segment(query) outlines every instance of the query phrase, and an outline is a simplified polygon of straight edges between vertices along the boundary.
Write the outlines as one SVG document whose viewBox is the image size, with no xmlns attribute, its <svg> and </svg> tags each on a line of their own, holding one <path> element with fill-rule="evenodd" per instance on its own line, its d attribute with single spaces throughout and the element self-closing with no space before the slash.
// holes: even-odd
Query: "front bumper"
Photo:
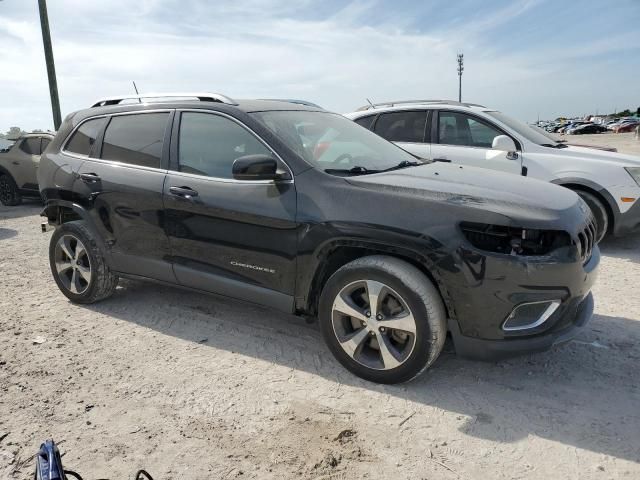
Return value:
<svg viewBox="0 0 640 480">
<path fill-rule="evenodd" d="M 629 210 L 623 213 L 617 212 L 617 215 L 615 215 L 613 232 L 614 236 L 622 236 L 640 230 L 640 200 L 636 200 L 636 201 Z"/>
<path fill-rule="evenodd" d="M 596 280 L 600 256 L 599 248 L 595 247 L 589 260 L 585 264 L 568 250 L 559 249 L 550 257 L 524 257 L 481 254 L 477 251 L 461 251 L 457 274 L 448 276 L 448 295 L 454 307 L 449 327 L 457 352 L 464 357 L 489 360 L 544 350 L 573 336 L 579 328 L 587 323 L 593 312 L 593 300 L 591 289 Z M 518 306 L 529 303 L 560 301 L 559 306 L 544 322 L 519 331 L 505 331 L 502 324 Z"/>
<path fill-rule="evenodd" d="M 499 340 L 488 340 L 464 336 L 460 332 L 457 322 L 449 321 L 449 327 L 457 355 L 466 358 L 488 361 L 493 361 L 520 355 L 544 351 L 555 345 L 568 341 L 575 336 L 589 321 L 593 315 L 594 307 L 593 293 L 589 293 L 586 297 L 576 304 L 575 308 L 566 313 L 564 320 L 569 324 L 562 329 L 553 331 L 549 333 L 525 338 L 514 338 Z"/>
</svg>

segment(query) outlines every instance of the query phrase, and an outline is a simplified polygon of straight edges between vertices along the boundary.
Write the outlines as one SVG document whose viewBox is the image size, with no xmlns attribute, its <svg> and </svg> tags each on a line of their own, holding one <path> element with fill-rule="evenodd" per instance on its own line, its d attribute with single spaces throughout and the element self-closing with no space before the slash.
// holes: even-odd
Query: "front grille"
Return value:
<svg viewBox="0 0 640 480">
<path fill-rule="evenodd" d="M 577 247 L 579 256 L 582 260 L 584 264 L 589 261 L 591 257 L 593 249 L 595 245 L 596 233 L 597 232 L 595 222 L 590 221 L 574 238 L 573 243 Z"/>
</svg>

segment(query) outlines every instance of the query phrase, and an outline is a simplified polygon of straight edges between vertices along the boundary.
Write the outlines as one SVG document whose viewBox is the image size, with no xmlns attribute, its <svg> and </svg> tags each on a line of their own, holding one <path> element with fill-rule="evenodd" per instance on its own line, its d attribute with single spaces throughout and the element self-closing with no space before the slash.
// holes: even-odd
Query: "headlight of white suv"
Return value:
<svg viewBox="0 0 640 480">
<path fill-rule="evenodd" d="M 625 169 L 640 187 L 640 167 L 625 167 Z"/>
</svg>

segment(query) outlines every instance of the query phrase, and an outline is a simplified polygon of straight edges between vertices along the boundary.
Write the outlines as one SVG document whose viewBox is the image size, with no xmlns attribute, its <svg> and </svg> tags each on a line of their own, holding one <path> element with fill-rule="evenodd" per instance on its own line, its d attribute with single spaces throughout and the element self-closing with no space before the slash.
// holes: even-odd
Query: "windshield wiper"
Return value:
<svg viewBox="0 0 640 480">
<path fill-rule="evenodd" d="M 416 166 L 425 165 L 426 163 L 427 162 L 419 161 L 410 161 L 404 160 L 398 164 L 389 168 L 381 170 L 380 172 L 387 172 Z"/>
<path fill-rule="evenodd" d="M 540 144 L 540 146 L 559 149 L 567 148 L 567 145 L 566 145 L 562 143 L 558 143 L 554 144 Z"/>
<path fill-rule="evenodd" d="M 366 174 L 379 173 L 384 170 L 372 170 L 362 166 L 355 166 L 349 169 L 325 169 L 324 172 L 334 175 L 341 175 L 339 174 L 348 175 L 361 175 Z"/>
</svg>

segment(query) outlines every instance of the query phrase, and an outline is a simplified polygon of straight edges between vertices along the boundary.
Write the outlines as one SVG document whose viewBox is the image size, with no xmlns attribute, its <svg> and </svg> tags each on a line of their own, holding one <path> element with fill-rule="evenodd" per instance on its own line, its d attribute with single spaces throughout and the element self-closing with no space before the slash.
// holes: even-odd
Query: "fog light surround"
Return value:
<svg viewBox="0 0 640 480">
<path fill-rule="evenodd" d="M 546 301 L 529 302 L 523 303 L 515 307 L 503 323 L 502 329 L 507 332 L 522 331 L 536 328 L 546 322 L 561 304 L 561 300 L 544 300 Z"/>
</svg>

